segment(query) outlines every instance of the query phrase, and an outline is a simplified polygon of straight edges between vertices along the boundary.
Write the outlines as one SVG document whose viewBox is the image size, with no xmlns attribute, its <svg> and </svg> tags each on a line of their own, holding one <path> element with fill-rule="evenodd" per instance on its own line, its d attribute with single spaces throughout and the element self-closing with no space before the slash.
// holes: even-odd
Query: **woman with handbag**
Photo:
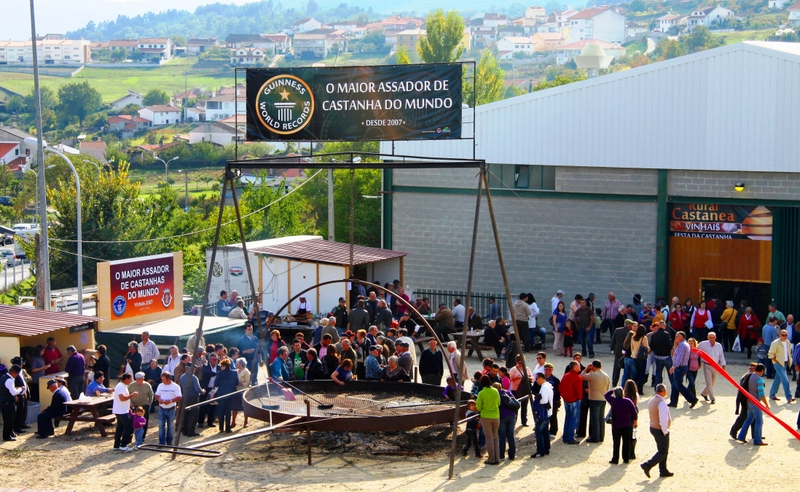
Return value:
<svg viewBox="0 0 800 492">
<path fill-rule="evenodd" d="M 695 350 L 691 350 L 689 356 L 689 360 L 687 378 L 688 383 L 687 387 L 691 394 L 696 397 L 696 388 L 695 384 L 698 372 L 701 366 L 701 361 L 698 354 Z M 698 345 L 697 339 L 690 338 L 687 342 L 692 349 L 696 349 Z"/>
<path fill-rule="evenodd" d="M 636 368 L 634 380 L 639 390 L 639 394 L 643 394 L 643 390 L 646 380 L 647 363 L 649 352 L 649 342 L 646 333 L 647 331 L 644 325 L 639 325 L 636 332 L 631 339 L 631 354 L 634 359 Z"/>
<path fill-rule="evenodd" d="M 638 410 L 638 397 L 641 393 L 641 390 L 637 389 L 637 384 L 633 381 L 627 381 L 623 388 L 623 397 L 630 399 L 637 408 Z M 629 459 L 630 460 L 636 459 L 635 452 L 637 441 L 636 433 L 638 429 L 634 427 L 630 450 Z"/>
<path fill-rule="evenodd" d="M 692 313 L 690 322 L 691 332 L 691 337 L 698 341 L 702 341 L 706 339 L 709 330 L 709 326 L 713 326 L 711 319 L 711 312 L 706 307 L 707 305 L 705 301 L 701 301 L 699 307 Z"/>
<path fill-rule="evenodd" d="M 627 464 L 632 458 L 631 453 L 633 429 L 638 426 L 638 410 L 636 406 L 629 398 L 624 397 L 622 387 L 617 387 L 605 393 L 605 399 L 610 404 L 610 408 L 613 443 L 613 454 L 609 464 L 619 464 L 620 450 L 620 443 L 622 443 L 622 456 L 623 462 Z"/>
<path fill-rule="evenodd" d="M 510 391 L 503 389 L 501 383 L 493 383 L 493 387 L 498 391 L 501 399 L 500 410 L 499 445 L 499 460 L 505 460 L 506 443 L 508 446 L 508 460 L 515 460 L 516 449 L 514 432 L 516 421 L 516 413 L 519 409 L 521 405 Z"/>
</svg>

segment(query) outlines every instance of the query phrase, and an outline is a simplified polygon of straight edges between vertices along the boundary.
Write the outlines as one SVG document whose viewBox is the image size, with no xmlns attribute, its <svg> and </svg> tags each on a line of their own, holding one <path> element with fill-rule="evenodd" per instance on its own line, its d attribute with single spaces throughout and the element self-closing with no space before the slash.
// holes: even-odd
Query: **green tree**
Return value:
<svg viewBox="0 0 800 492">
<path fill-rule="evenodd" d="M 80 83 L 71 83 L 60 87 L 58 91 L 59 101 L 58 109 L 61 114 L 69 118 L 77 118 L 82 127 L 86 116 L 95 112 L 101 107 L 102 101 L 101 94 L 86 82 Z"/>
<path fill-rule="evenodd" d="M 411 64 L 411 60 L 407 48 L 404 46 L 399 46 L 396 55 L 396 64 L 400 65 Z"/>
<path fill-rule="evenodd" d="M 659 39 L 659 41 L 653 54 L 659 60 L 668 60 L 683 55 L 683 49 L 681 45 L 677 40 L 666 38 Z"/>
<path fill-rule="evenodd" d="M 174 35 L 172 36 L 171 37 L 171 41 L 177 46 L 186 46 L 187 44 L 187 39 L 185 36 L 179 35 Z"/>
<path fill-rule="evenodd" d="M 378 169 L 356 169 L 354 175 L 354 240 L 356 244 L 375 247 L 380 247 L 380 200 L 366 197 L 380 196 L 382 172 Z M 313 180 L 304 185 L 297 193 L 303 197 L 307 207 L 306 220 L 315 224 L 319 234 L 327 236 L 328 225 L 327 214 L 327 180 L 322 176 L 318 176 Z M 334 170 L 335 239 L 340 242 L 349 242 L 351 186 L 349 169 Z M 325 144 L 323 148 L 324 153 L 347 152 L 360 152 L 375 153 L 379 152 L 379 144 L 375 142 L 335 142 Z M 374 162 L 376 158 L 362 156 L 363 162 Z M 309 176 L 317 171 L 305 171 Z M 341 160 L 346 160 L 350 157 L 342 157 Z"/>
<path fill-rule="evenodd" d="M 697 26 L 692 31 L 684 40 L 687 52 L 692 53 L 713 48 L 721 45 L 721 41 L 714 39 L 711 35 L 709 30 L 704 26 Z"/>
<path fill-rule="evenodd" d="M 534 92 L 550 88 L 568 84 L 574 82 L 586 79 L 586 76 L 581 74 L 577 74 L 572 76 L 568 75 L 557 75 L 554 79 L 550 81 L 544 80 L 538 83 L 532 88 L 531 92 Z"/>
<path fill-rule="evenodd" d="M 139 183 L 131 183 L 128 174 L 128 165 L 125 161 L 117 162 L 117 170 L 103 171 L 98 178 L 96 167 L 83 163 L 81 158 L 72 158 L 81 178 L 82 225 L 83 231 L 83 279 L 86 284 L 96 283 L 96 261 L 92 258 L 117 259 L 136 256 L 136 242 L 115 242 L 122 240 L 137 240 L 142 238 L 142 215 L 144 211 L 142 202 L 138 199 Z M 76 256 L 76 189 L 73 175 L 59 156 L 48 156 L 47 163 L 57 166 L 48 172 L 48 179 L 51 183 L 47 191 L 48 203 L 55 211 L 49 230 L 52 239 L 51 264 L 51 281 L 54 289 L 75 286 L 77 265 Z M 111 241 L 110 243 L 96 244 L 87 241 Z"/>
<path fill-rule="evenodd" d="M 48 87 L 40 87 L 41 100 L 42 108 L 52 110 L 56 108 L 58 104 L 58 100 L 52 89 Z M 36 110 L 36 103 L 34 90 L 33 88 L 28 95 L 24 97 L 25 112 L 35 114 Z"/>
<path fill-rule="evenodd" d="M 420 38 L 417 47 L 420 58 L 427 63 L 443 63 L 452 62 L 460 59 L 463 49 L 462 42 L 464 35 L 464 22 L 458 11 L 452 10 L 445 15 L 443 9 L 438 9 L 429 16 L 426 21 L 426 36 Z"/>
<path fill-rule="evenodd" d="M 475 94 L 477 98 L 477 105 L 485 104 L 504 99 L 504 89 L 505 71 L 501 68 L 497 59 L 489 49 L 484 50 L 476 67 L 475 82 Z M 469 80 L 465 80 L 464 86 L 465 94 L 465 99 L 468 105 L 473 106 L 473 88 L 472 84 Z"/>
<path fill-rule="evenodd" d="M 148 91 L 144 96 L 142 102 L 143 106 L 163 105 L 167 105 L 170 101 L 170 97 L 166 92 L 155 88 Z"/>
</svg>

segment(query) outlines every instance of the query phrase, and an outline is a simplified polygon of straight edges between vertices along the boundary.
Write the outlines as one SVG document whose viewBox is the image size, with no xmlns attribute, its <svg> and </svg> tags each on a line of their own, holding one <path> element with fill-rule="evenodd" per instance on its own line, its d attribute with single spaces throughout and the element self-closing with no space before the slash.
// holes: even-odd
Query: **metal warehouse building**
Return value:
<svg viewBox="0 0 800 492">
<path fill-rule="evenodd" d="M 473 110 L 464 110 L 465 135 L 475 130 L 475 156 L 488 162 L 490 184 L 500 225 L 503 251 L 512 292 L 534 292 L 542 306 L 560 288 L 568 297 L 593 291 L 601 301 L 610 290 L 627 303 L 636 292 L 648 300 L 676 295 L 682 298 L 718 295 L 727 300 L 747 299 L 761 317 L 770 299 L 775 299 L 785 313 L 800 311 L 800 88 L 800 43 L 744 42 L 489 104 Z M 409 252 L 405 263 L 406 283 L 413 289 L 465 289 L 478 178 L 474 169 L 394 170 L 384 172 L 384 247 Z M 480 222 L 475 290 L 503 292 L 485 200 Z M 473 140 L 394 142 L 394 153 L 404 155 L 472 158 Z M 382 153 L 392 153 L 392 143 L 382 143 Z"/>
</svg>

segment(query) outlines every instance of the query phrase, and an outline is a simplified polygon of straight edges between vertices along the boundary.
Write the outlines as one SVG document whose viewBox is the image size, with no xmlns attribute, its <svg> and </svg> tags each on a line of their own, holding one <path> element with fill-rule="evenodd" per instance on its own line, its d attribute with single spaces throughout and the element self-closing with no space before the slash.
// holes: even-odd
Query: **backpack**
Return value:
<svg viewBox="0 0 800 492">
<path fill-rule="evenodd" d="M 501 405 L 506 408 L 515 412 L 519 410 L 521 406 L 520 402 L 508 391 L 505 390 L 500 392 Z"/>
<path fill-rule="evenodd" d="M 647 360 L 648 356 L 648 349 L 643 345 L 645 344 L 641 344 L 637 351 L 636 358 L 637 361 L 640 361 L 644 362 Z"/>
</svg>

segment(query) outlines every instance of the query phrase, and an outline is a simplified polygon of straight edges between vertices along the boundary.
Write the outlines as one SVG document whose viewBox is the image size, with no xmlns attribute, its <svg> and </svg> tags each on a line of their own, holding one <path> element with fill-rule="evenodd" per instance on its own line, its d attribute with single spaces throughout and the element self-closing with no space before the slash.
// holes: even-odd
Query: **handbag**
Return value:
<svg viewBox="0 0 800 492">
<path fill-rule="evenodd" d="M 520 403 L 512 394 L 507 391 L 501 391 L 500 394 L 501 405 L 510 410 L 514 411 L 514 412 L 518 411 L 521 407 Z"/>
<path fill-rule="evenodd" d="M 646 362 L 646 361 L 648 357 L 648 349 L 644 346 L 643 342 L 639 347 L 637 351 L 636 358 L 637 361 Z"/>
<path fill-rule="evenodd" d="M 606 424 L 612 424 L 613 418 L 613 410 L 614 409 L 610 408 L 605 417 L 605 420 Z"/>
</svg>

